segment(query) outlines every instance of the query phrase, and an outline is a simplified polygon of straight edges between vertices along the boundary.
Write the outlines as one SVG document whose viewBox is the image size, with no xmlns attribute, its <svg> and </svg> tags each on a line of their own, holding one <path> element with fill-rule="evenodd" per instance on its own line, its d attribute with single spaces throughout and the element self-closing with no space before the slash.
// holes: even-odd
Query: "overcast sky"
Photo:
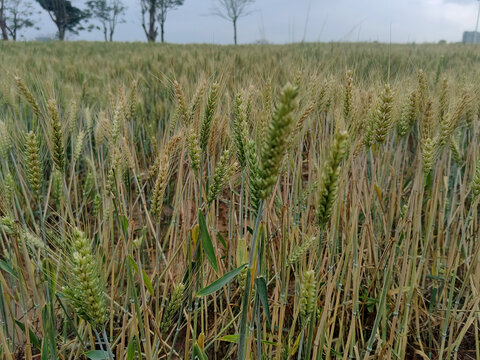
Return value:
<svg viewBox="0 0 480 360">
<path fill-rule="evenodd" d="M 391 37 L 392 42 L 436 42 L 442 39 L 452 42 L 460 41 L 464 30 L 474 30 L 479 3 L 477 0 L 257 0 L 251 7 L 252 13 L 238 21 L 238 43 L 250 43 L 263 39 L 273 43 L 285 43 L 295 41 L 372 41 L 389 42 Z M 233 33 L 231 22 L 209 15 L 217 0 L 185 0 L 185 4 L 168 14 L 166 26 L 166 41 L 174 43 L 210 43 L 225 44 L 232 43 Z M 114 37 L 117 41 L 146 41 L 141 25 L 140 0 L 122 0 L 128 8 L 125 17 L 125 23 L 119 25 Z M 55 34 L 55 27 L 46 13 L 42 12 L 38 17 L 40 30 L 30 30 L 24 34 L 26 39 L 33 39 L 38 36 L 51 36 Z M 70 35 L 69 39 L 102 40 L 102 32 L 96 31 L 91 33 L 84 32 L 77 36 Z M 71 0 L 75 6 L 83 7 L 84 0 Z"/>
</svg>

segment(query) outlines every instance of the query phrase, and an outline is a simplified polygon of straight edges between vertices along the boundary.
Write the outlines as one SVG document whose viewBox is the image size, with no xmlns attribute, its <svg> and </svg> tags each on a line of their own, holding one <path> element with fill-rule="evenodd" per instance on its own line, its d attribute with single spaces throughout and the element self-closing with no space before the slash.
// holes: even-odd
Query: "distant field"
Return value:
<svg viewBox="0 0 480 360">
<path fill-rule="evenodd" d="M 7 359 L 430 359 L 480 359 L 480 200 L 480 47 L 460 45 L 306 44 L 251 46 L 53 43 L 0 43 L 0 230 L 2 255 L 0 261 L 0 358 Z"/>
</svg>

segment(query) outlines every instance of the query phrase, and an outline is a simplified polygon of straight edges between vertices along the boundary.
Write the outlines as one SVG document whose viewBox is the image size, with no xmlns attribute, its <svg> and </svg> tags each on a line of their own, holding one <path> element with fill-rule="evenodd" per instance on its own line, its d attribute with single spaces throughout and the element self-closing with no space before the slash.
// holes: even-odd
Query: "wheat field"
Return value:
<svg viewBox="0 0 480 360">
<path fill-rule="evenodd" d="M 480 195 L 480 66 L 480 54 L 474 46 L 458 45 L 307 44 L 246 46 L 69 43 L 0 43 L 0 358 L 5 359 L 410 359 L 480 359 L 480 228 L 478 212 Z"/>
</svg>

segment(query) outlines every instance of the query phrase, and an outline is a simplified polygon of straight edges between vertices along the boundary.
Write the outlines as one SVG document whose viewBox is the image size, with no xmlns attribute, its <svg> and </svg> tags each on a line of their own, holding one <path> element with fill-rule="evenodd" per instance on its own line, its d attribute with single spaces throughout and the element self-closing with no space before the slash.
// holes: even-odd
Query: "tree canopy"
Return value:
<svg viewBox="0 0 480 360">
<path fill-rule="evenodd" d="M 45 10 L 46 10 L 57 27 L 59 40 L 64 40 L 67 31 L 77 34 L 79 30 L 83 30 L 82 22 L 90 17 L 90 13 L 88 11 L 84 11 L 72 5 L 71 1 L 67 0 L 36 0 L 39 5 Z"/>
</svg>

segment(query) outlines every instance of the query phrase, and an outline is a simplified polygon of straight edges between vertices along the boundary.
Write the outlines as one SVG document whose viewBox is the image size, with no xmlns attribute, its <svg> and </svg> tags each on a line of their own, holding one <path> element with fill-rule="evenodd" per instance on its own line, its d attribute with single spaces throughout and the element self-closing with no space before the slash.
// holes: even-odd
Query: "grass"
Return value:
<svg viewBox="0 0 480 360">
<path fill-rule="evenodd" d="M 479 320 L 480 253 L 478 205 L 480 192 L 478 51 L 473 46 L 451 45 L 311 44 L 224 47 L 209 45 L 98 44 L 80 43 L 0 43 L 0 236 L 0 357 L 7 359 L 263 359 L 480 359 Z"/>
</svg>

